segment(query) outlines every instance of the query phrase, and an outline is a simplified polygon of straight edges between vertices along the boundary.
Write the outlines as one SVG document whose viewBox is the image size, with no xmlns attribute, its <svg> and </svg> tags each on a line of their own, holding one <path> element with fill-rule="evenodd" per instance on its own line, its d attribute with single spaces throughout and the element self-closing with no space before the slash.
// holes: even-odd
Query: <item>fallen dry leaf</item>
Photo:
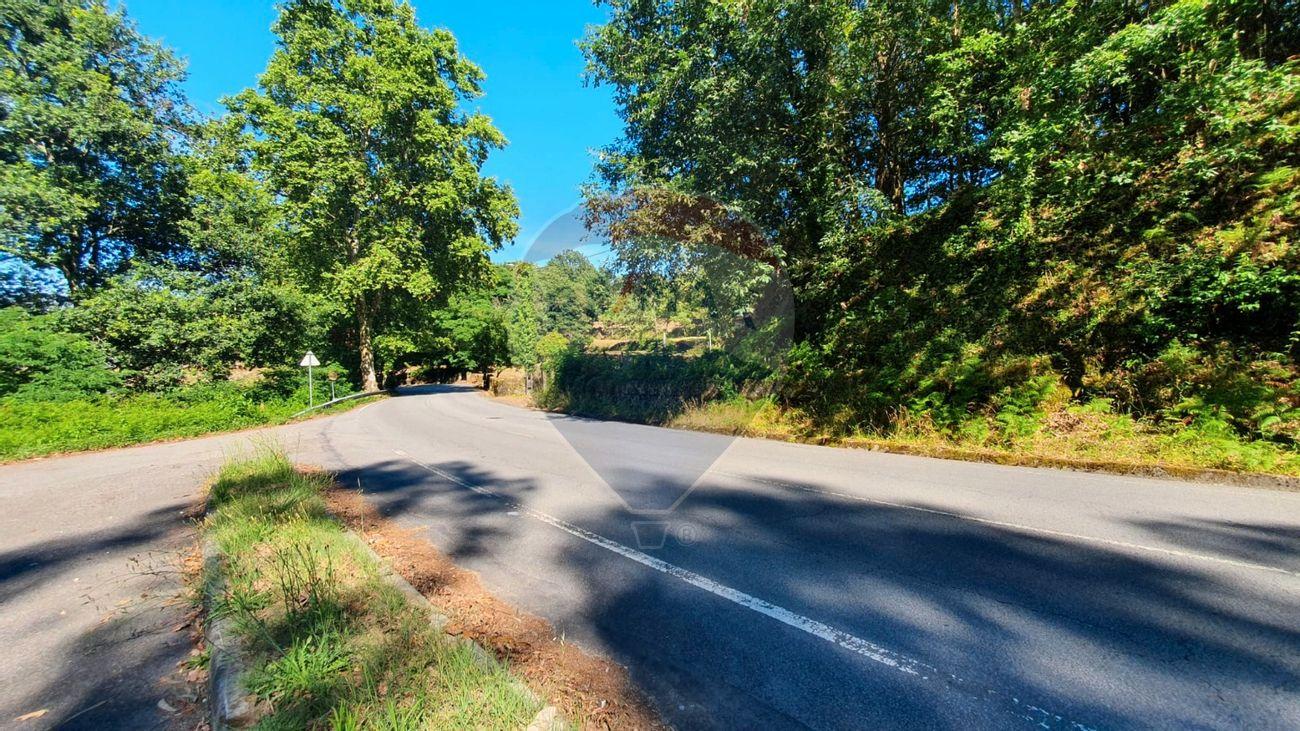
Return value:
<svg viewBox="0 0 1300 731">
<path fill-rule="evenodd" d="M 48 709 L 41 709 L 36 711 L 30 712 L 20 716 L 15 721 L 19 722 L 36 719 L 42 717 L 48 713 Z"/>
</svg>

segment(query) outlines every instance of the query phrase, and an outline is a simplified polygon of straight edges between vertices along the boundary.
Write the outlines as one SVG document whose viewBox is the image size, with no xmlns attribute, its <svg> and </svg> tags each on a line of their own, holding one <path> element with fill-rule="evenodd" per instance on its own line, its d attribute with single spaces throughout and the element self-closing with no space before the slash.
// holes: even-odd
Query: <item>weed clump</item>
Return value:
<svg viewBox="0 0 1300 731">
<path fill-rule="evenodd" d="M 376 561 L 327 511 L 324 494 L 333 485 L 328 475 L 297 470 L 282 452 L 266 447 L 255 454 L 228 462 L 213 481 L 204 531 L 222 554 L 223 589 L 211 610 L 230 619 L 255 656 L 247 688 L 272 709 L 260 724 L 267 728 L 307 728 L 524 727 L 540 707 L 536 699 L 524 693 L 503 665 L 484 669 L 466 647 L 451 643 L 431 627 L 425 608 L 410 605 L 401 594 L 383 581 Z"/>
</svg>

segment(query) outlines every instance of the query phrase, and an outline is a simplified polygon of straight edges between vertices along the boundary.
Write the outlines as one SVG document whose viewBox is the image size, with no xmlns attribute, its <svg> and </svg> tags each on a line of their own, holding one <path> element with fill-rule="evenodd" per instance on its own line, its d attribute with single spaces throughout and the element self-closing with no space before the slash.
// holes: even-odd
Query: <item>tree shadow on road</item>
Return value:
<svg viewBox="0 0 1300 731">
<path fill-rule="evenodd" d="M 1081 722 L 1094 727 L 1300 725 L 1300 603 L 1292 577 L 1187 561 L 979 523 L 901 506 L 872 505 L 820 493 L 821 484 L 736 488 L 733 481 L 706 481 L 669 517 L 669 538 L 661 549 L 642 549 L 647 554 L 867 641 L 930 668 L 916 678 L 577 538 L 566 539 L 558 556 L 511 556 L 524 530 L 558 530 L 535 522 L 501 518 L 511 507 L 463 486 L 483 486 L 524 502 L 538 485 L 460 461 L 432 465 L 441 475 L 405 461 L 386 461 L 342 473 L 345 486 L 360 479 L 367 495 L 387 515 L 413 525 L 429 524 L 434 541 L 457 561 L 479 558 L 564 574 L 554 587 L 583 587 L 578 595 L 538 596 L 559 631 L 601 647 L 629 669 L 672 721 L 684 727 L 759 725 L 957 727 Z M 1232 526 L 1229 532 L 1189 521 L 1147 527 L 1205 551 L 1289 559 L 1290 530 L 1280 526 Z M 635 548 L 632 522 L 644 518 L 614 507 L 600 512 L 556 516 L 600 536 Z M 689 542 L 680 541 L 680 526 L 691 526 Z"/>
<path fill-rule="evenodd" d="M 1097 726 L 1233 724 L 1242 719 L 1300 724 L 1300 603 L 1290 578 L 1267 573 L 1245 582 L 1219 567 L 1191 567 L 1131 552 L 986 525 L 910 509 L 853 502 L 803 491 L 720 489 L 698 489 L 670 520 L 695 527 L 691 545 L 670 541 L 655 556 L 867 640 L 961 678 L 904 689 L 904 697 L 881 698 L 878 685 L 853 681 L 873 665 L 838 649 L 809 661 L 810 653 L 793 651 L 783 659 L 781 646 L 823 642 L 787 627 L 768 627 L 774 647 L 718 624 L 722 645 L 710 654 L 662 652 L 663 660 L 687 672 L 702 668 L 768 668 L 769 677 L 794 664 L 806 668 L 802 698 L 836 699 L 834 703 L 808 706 L 794 716 L 813 726 L 837 726 L 849 708 L 866 720 L 881 707 L 893 709 L 879 723 L 923 718 L 927 725 L 962 725 L 961 716 L 934 719 L 950 691 L 973 702 L 996 691 Z M 643 629 L 672 621 L 670 613 L 657 608 L 666 577 L 639 571 L 640 582 L 596 596 L 600 615 L 619 618 L 605 642 L 631 635 L 649 639 Z M 769 619 L 719 606 L 716 598 L 701 596 L 687 602 L 715 605 L 712 610 L 740 622 L 776 624 Z M 602 529 L 618 530 L 614 516 Z M 577 545 L 574 560 L 590 551 Z"/>
<path fill-rule="evenodd" d="M 186 503 L 177 503 L 147 513 L 135 520 L 88 534 L 43 541 L 0 552 L 0 605 L 36 588 L 43 583 L 56 580 L 68 571 L 74 570 L 80 562 L 93 559 L 106 552 L 124 552 L 142 548 L 183 524 Z"/>
<path fill-rule="evenodd" d="M 1250 524 L 1230 521 L 1189 519 L 1182 521 L 1132 521 L 1131 524 L 1161 539 L 1194 552 L 1219 555 L 1241 561 L 1279 567 L 1300 574 L 1300 530 L 1293 525 L 1278 524 Z"/>
<path fill-rule="evenodd" d="M 192 644 L 187 630 L 176 628 L 187 620 L 188 605 L 181 596 L 180 554 L 188 545 L 187 504 L 179 503 L 143 514 L 136 519 L 83 537 L 44 541 L 0 554 L 0 611 L 4 611 L 4 634 L 10 634 L 18 645 L 26 638 L 54 633 L 53 651 L 24 659 L 25 676 L 11 678 L 0 701 L 0 725 L 12 722 L 21 714 L 48 708 L 48 713 L 23 727 L 71 729 L 128 729 L 160 727 L 173 717 L 157 704 L 168 696 L 174 709 L 182 710 L 176 695 L 189 692 L 185 687 L 169 688 L 161 684 L 164 679 L 178 680 L 176 664 L 188 655 Z"/>
<path fill-rule="evenodd" d="M 496 542 L 506 537 L 509 530 L 499 521 L 488 521 L 490 517 L 501 517 L 503 502 L 498 498 L 474 492 L 463 485 L 489 486 L 494 492 L 514 500 L 522 500 L 537 487 L 532 480 L 505 479 L 468 462 L 452 461 L 432 465 L 440 474 L 406 460 L 384 460 L 337 473 L 337 483 L 348 489 L 359 488 L 383 516 L 394 519 L 410 527 L 421 525 L 418 516 L 434 514 L 458 527 L 447 535 L 440 549 L 454 559 L 465 559 L 488 554 Z"/>
</svg>

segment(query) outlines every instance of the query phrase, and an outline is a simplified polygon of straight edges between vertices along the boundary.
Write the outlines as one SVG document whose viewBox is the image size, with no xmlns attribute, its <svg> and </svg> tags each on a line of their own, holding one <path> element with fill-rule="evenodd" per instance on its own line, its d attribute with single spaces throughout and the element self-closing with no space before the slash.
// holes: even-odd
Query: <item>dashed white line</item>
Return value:
<svg viewBox="0 0 1300 731">
<path fill-rule="evenodd" d="M 1014 714 L 1043 728 L 1068 728 L 1077 731 L 1093 731 L 1089 727 L 1025 702 L 1019 698 L 994 689 L 982 688 L 954 674 L 941 672 L 935 667 L 741 591 L 586 530 L 555 517 L 526 507 L 509 497 L 486 487 L 472 484 L 436 467 L 424 463 L 402 450 L 392 450 L 398 455 L 442 478 L 480 494 L 502 501 L 515 513 L 519 513 L 561 530 L 575 537 L 677 579 L 741 606 L 848 650 L 877 663 L 922 680 L 939 680 L 967 690 L 977 697 L 999 701 Z"/>
</svg>

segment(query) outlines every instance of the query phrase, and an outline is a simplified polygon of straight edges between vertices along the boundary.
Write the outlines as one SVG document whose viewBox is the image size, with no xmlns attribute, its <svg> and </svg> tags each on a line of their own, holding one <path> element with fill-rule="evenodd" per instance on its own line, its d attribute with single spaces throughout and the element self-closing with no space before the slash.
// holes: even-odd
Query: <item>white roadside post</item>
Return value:
<svg viewBox="0 0 1300 731">
<path fill-rule="evenodd" d="M 309 384 L 309 407 L 314 406 L 314 387 L 312 373 L 312 368 L 320 365 L 320 363 L 312 351 L 308 351 L 300 362 L 300 366 L 308 368 Z"/>
</svg>

